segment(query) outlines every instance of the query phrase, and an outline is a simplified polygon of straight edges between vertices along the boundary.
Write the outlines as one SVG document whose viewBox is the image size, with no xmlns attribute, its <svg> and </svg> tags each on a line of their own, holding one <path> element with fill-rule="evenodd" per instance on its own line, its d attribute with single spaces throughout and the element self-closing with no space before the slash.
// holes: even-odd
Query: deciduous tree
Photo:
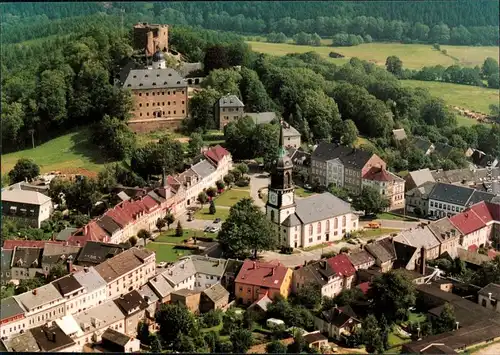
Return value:
<svg viewBox="0 0 500 355">
<path fill-rule="evenodd" d="M 8 175 L 12 184 L 26 180 L 31 181 L 35 178 L 40 174 L 40 169 L 38 165 L 32 160 L 27 158 L 22 158 L 17 161 L 15 165 Z"/>
</svg>

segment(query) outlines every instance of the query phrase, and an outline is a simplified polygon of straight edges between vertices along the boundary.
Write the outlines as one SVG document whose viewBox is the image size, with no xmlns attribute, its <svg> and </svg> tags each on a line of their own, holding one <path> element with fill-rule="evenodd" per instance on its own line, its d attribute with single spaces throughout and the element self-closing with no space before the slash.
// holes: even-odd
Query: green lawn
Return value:
<svg viewBox="0 0 500 355">
<path fill-rule="evenodd" d="M 295 190 L 295 195 L 301 197 L 306 197 L 314 195 L 315 193 L 311 191 L 305 189 L 301 187 L 296 187 Z"/>
<path fill-rule="evenodd" d="M 301 46 L 289 43 L 281 44 L 250 41 L 247 41 L 254 51 L 280 56 L 290 53 L 302 53 L 312 51 L 318 52 L 321 56 L 337 64 L 343 64 L 352 57 L 356 57 L 383 66 L 388 56 L 394 55 L 400 58 L 406 68 L 418 69 L 425 66 L 438 65 L 449 66 L 455 64 L 472 67 L 478 64 L 481 65 L 487 57 L 498 58 L 499 53 L 498 47 L 443 46 L 442 49 L 448 50 L 448 56 L 434 49 L 428 44 L 375 43 L 363 44 L 358 46 L 348 47 L 331 47 L 327 45 L 332 42 L 324 39 L 322 47 L 310 46 Z M 335 59 L 329 58 L 328 54 L 332 51 L 343 54 L 346 58 Z M 453 57 L 458 58 L 458 63 L 452 58 Z"/>
<path fill-rule="evenodd" d="M 82 173 L 89 172 L 90 174 L 95 173 L 102 169 L 104 163 L 106 162 L 98 148 L 90 143 L 90 131 L 86 128 L 63 135 L 38 146 L 34 149 L 30 149 L 2 155 L 2 166 L 1 171 L 6 172 L 11 169 L 19 158 L 31 158 L 39 165 L 42 173 L 54 170 L 58 170 L 64 173 Z"/>
<path fill-rule="evenodd" d="M 213 220 L 219 217 L 222 221 L 226 220 L 229 214 L 229 209 L 227 208 L 217 208 L 217 204 L 216 207 L 216 213 L 213 215 L 209 213 L 209 206 L 206 206 L 202 209 L 196 212 L 194 216 L 196 219 L 209 220 Z"/>
<path fill-rule="evenodd" d="M 234 189 L 224 191 L 220 196 L 216 197 L 214 201 L 216 208 L 219 206 L 225 206 L 230 207 L 237 203 L 240 200 L 246 197 L 249 197 L 249 191 L 237 190 L 239 188 L 232 188 Z"/>
<path fill-rule="evenodd" d="M 183 229 L 183 236 L 179 237 L 174 234 L 176 233 L 175 229 L 176 223 L 173 228 L 171 225 L 171 229 L 167 231 L 163 231 L 155 240 L 155 242 L 173 243 L 178 244 L 182 244 L 184 240 L 194 236 L 201 237 L 205 236 L 214 238 L 216 237 L 216 233 L 208 233 L 200 232 L 199 230 Z"/>
<path fill-rule="evenodd" d="M 408 322 L 413 323 L 417 322 L 420 323 L 425 322 L 427 318 L 425 314 L 421 313 L 417 313 L 411 312 L 408 319 Z"/>
<path fill-rule="evenodd" d="M 362 231 L 358 232 L 360 233 L 360 237 L 363 238 L 367 239 L 381 236 L 387 234 L 396 233 L 400 231 L 396 229 L 382 228 L 378 228 L 380 229 L 366 229 Z"/>
<path fill-rule="evenodd" d="M 152 242 L 148 243 L 146 248 L 151 250 L 156 253 L 156 261 L 159 262 L 165 261 L 167 262 L 171 262 L 175 261 L 181 257 L 186 256 L 193 254 L 193 252 L 189 250 L 178 249 L 174 249 L 174 245 Z"/>
<path fill-rule="evenodd" d="M 428 90 L 431 95 L 440 97 L 449 105 L 464 108 L 489 115 L 489 105 L 498 103 L 499 89 L 491 89 L 472 86 L 438 82 L 433 82 L 410 80 L 402 80 L 401 83 L 404 87 L 412 87 L 410 88 L 420 87 Z M 459 123 L 463 125 L 471 125 L 476 123 L 475 120 L 465 117 L 461 117 Z"/>
<path fill-rule="evenodd" d="M 408 221 L 415 221 L 414 219 L 393 214 L 383 212 L 385 213 L 381 213 L 377 214 L 377 219 L 389 220 Z"/>
</svg>

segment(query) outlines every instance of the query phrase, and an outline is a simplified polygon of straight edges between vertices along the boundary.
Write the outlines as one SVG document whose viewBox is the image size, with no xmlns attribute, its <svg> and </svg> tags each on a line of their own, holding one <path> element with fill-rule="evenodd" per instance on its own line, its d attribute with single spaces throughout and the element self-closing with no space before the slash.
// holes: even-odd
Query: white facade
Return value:
<svg viewBox="0 0 500 355">
<path fill-rule="evenodd" d="M 440 217 L 451 216 L 463 211 L 464 206 L 448 203 L 431 199 L 427 202 L 429 203 L 428 207 L 429 215 L 434 216 Z"/>
<path fill-rule="evenodd" d="M 106 293 L 106 283 L 95 270 L 94 268 L 85 268 L 84 271 L 80 271 L 74 274 L 73 275 L 78 282 L 84 286 L 85 292 L 75 297 L 66 304 L 66 314 L 77 314 L 88 309 L 95 307 L 105 302 L 107 298 Z"/>
</svg>

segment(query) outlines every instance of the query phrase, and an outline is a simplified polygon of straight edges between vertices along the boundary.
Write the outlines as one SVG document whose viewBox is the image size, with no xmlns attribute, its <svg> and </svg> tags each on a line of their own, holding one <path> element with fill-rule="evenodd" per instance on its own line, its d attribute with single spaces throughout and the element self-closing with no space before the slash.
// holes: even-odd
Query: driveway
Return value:
<svg viewBox="0 0 500 355">
<path fill-rule="evenodd" d="M 269 174 L 265 173 L 252 173 L 254 174 L 249 174 L 250 178 L 250 197 L 254 200 L 255 204 L 259 207 L 265 212 L 265 203 L 259 198 L 258 193 L 259 189 L 263 188 L 267 188 L 269 183 Z"/>
</svg>

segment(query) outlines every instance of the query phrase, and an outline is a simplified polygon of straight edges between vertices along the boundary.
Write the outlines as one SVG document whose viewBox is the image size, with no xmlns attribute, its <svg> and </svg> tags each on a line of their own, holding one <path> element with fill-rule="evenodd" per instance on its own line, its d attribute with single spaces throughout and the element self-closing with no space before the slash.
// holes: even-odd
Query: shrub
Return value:
<svg viewBox="0 0 500 355">
<path fill-rule="evenodd" d="M 339 53 L 334 52 L 330 52 L 329 55 L 330 58 L 344 58 L 345 56 Z"/>
</svg>

